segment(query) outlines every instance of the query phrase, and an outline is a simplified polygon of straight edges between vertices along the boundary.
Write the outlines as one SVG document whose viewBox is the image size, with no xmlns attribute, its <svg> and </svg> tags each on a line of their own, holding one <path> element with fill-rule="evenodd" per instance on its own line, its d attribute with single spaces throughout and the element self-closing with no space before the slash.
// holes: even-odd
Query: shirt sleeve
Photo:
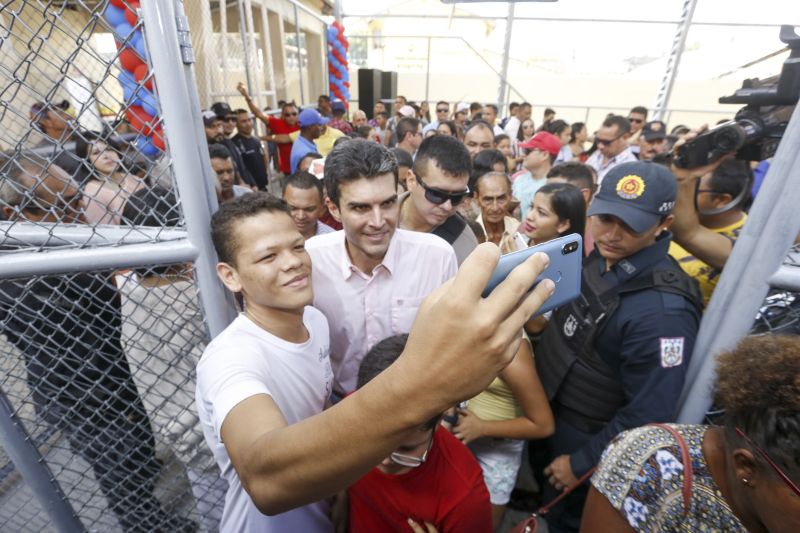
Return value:
<svg viewBox="0 0 800 533">
<path fill-rule="evenodd" d="M 580 476 L 598 463 L 603 450 L 613 437 L 625 430 L 651 423 L 674 420 L 676 406 L 683 387 L 689 358 L 692 352 L 699 323 L 699 313 L 682 297 L 674 294 L 658 293 L 654 296 L 651 291 L 633 296 L 637 298 L 660 298 L 663 305 L 637 305 L 629 305 L 624 315 L 621 310 L 617 325 L 620 329 L 622 341 L 619 358 L 621 362 L 619 372 L 627 403 L 600 432 L 596 434 L 582 447 L 571 455 L 571 464 L 574 475 Z M 676 364 L 676 352 L 680 345 L 680 362 Z"/>
<path fill-rule="evenodd" d="M 237 346 L 219 349 L 201 362 L 197 369 L 197 387 L 199 398 L 208 406 L 211 419 L 217 437 L 222 441 L 221 432 L 221 427 L 225 419 L 234 407 L 249 397 L 259 394 L 272 395 L 263 377 L 254 369 L 265 363 L 250 360 L 247 351 L 247 347 Z"/>
</svg>

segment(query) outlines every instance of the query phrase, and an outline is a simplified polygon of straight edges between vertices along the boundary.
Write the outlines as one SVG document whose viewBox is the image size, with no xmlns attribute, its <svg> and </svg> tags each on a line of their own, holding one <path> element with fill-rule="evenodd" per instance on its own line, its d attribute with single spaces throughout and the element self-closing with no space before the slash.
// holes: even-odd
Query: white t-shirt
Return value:
<svg viewBox="0 0 800 533">
<path fill-rule="evenodd" d="M 223 475 L 229 483 L 220 532 L 237 532 L 281 533 L 290 531 L 317 532 L 333 532 L 328 516 L 328 505 L 323 501 L 308 505 L 272 517 L 261 514 L 243 488 L 222 441 L 220 432 L 223 422 L 230 411 L 243 400 L 258 394 L 267 394 L 274 400 L 287 422 L 291 425 L 321 412 L 331 392 L 333 376 L 329 359 L 329 331 L 326 319 L 317 309 L 306 306 L 303 319 L 310 338 L 302 344 L 290 343 L 267 332 L 242 314 L 209 344 L 198 364 L 196 402 L 200 421 L 206 442 L 211 449 Z"/>
</svg>

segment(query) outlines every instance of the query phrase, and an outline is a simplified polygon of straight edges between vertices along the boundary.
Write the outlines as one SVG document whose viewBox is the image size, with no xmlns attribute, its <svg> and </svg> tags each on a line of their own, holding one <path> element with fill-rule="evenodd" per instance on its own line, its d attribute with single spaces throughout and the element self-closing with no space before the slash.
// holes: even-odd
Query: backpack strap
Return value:
<svg viewBox="0 0 800 533">
<path fill-rule="evenodd" d="M 669 432 L 679 445 L 681 453 L 681 459 L 684 469 L 684 478 L 682 490 L 683 502 L 684 508 L 683 515 L 687 516 L 690 509 L 691 498 L 693 483 L 693 471 L 689 449 L 682 435 L 670 425 L 659 423 L 653 423 L 648 425 L 654 426 Z"/>
</svg>

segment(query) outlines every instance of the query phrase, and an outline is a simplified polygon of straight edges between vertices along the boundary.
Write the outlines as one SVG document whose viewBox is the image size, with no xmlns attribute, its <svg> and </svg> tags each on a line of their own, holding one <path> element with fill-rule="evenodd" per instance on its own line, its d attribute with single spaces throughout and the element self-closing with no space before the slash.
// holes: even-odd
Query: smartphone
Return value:
<svg viewBox="0 0 800 533">
<path fill-rule="evenodd" d="M 583 254 L 582 247 L 582 237 L 577 234 L 571 234 L 547 242 L 501 256 L 497 266 L 491 277 L 483 294 L 484 298 L 508 276 L 513 269 L 533 254 L 539 252 L 546 253 L 550 259 L 549 265 L 537 279 L 531 289 L 543 279 L 551 279 L 555 284 L 555 292 L 533 316 L 537 316 L 552 310 L 578 297 L 581 289 L 581 275 Z"/>
</svg>

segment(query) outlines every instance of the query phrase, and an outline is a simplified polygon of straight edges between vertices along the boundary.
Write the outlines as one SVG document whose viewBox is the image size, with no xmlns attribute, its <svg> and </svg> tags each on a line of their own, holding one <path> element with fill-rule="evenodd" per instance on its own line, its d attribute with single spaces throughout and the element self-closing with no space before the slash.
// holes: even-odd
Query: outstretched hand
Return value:
<svg viewBox="0 0 800 533">
<path fill-rule="evenodd" d="M 406 367 L 407 371 L 401 374 L 404 382 L 396 384 L 411 391 L 421 400 L 441 408 L 439 412 L 484 390 L 505 366 L 513 359 L 521 339 L 520 331 L 525 323 L 553 293 L 555 285 L 551 280 L 543 280 L 534 290 L 528 291 L 549 263 L 548 255 L 537 252 L 514 269 L 508 277 L 485 298 L 481 296 L 499 260 L 499 248 L 489 243 L 484 243 L 476 248 L 462 265 L 456 276 L 431 294 L 422 304 L 412 327 L 405 350 L 396 363 Z"/>
</svg>

